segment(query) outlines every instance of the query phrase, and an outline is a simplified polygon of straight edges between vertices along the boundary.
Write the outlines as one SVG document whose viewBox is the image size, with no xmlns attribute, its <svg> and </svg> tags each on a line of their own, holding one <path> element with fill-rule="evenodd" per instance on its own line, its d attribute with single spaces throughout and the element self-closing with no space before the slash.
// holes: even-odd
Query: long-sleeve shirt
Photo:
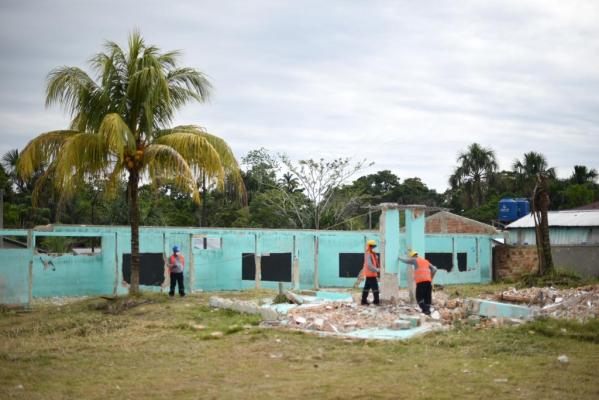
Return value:
<svg viewBox="0 0 599 400">
<path fill-rule="evenodd" d="M 399 255 L 399 260 L 414 267 L 414 269 L 417 269 L 418 265 L 417 264 L 417 257 L 403 258 Z M 429 262 L 429 266 L 431 271 L 431 277 L 435 275 L 438 269 L 438 268 Z"/>
</svg>

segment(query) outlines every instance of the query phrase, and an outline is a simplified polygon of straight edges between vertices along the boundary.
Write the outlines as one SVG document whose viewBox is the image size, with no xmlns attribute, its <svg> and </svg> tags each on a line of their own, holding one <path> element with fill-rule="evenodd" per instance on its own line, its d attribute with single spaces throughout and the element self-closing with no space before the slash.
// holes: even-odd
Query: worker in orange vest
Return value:
<svg viewBox="0 0 599 400">
<path fill-rule="evenodd" d="M 423 313 L 430 316 L 430 309 L 432 302 L 432 281 L 437 271 L 437 268 L 424 258 L 420 257 L 416 251 L 410 250 L 408 253 L 409 258 L 405 259 L 399 256 L 399 260 L 414 267 L 414 278 L 416 285 L 416 299 Z"/>
<path fill-rule="evenodd" d="M 185 264 L 185 260 L 184 256 L 180 252 L 180 247 L 175 245 L 173 248 L 173 254 L 170 256 L 168 265 L 170 274 L 170 287 L 169 296 L 174 296 L 175 286 L 178 285 L 179 293 L 181 297 L 185 297 L 184 282 L 184 276 L 183 272 Z"/>
<path fill-rule="evenodd" d="M 362 294 L 361 305 L 368 305 L 367 298 L 370 290 L 372 290 L 374 298 L 374 304 L 379 306 L 379 290 L 377 277 L 380 275 L 380 263 L 374 249 L 377 245 L 375 240 L 368 240 L 364 257 L 363 270 L 363 275 L 365 278 L 365 282 Z"/>
</svg>

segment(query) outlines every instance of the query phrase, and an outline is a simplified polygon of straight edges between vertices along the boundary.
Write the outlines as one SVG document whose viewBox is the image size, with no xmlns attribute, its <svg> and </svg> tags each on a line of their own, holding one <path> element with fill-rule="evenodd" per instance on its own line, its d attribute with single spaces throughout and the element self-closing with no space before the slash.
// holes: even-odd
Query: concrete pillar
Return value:
<svg viewBox="0 0 599 400">
<path fill-rule="evenodd" d="M 425 257 L 425 206 L 415 206 L 405 210 L 405 221 L 406 243 L 407 248 L 402 250 L 402 257 L 407 257 L 406 253 L 410 250 L 416 251 L 421 257 Z M 406 285 L 408 289 L 410 301 L 411 303 L 415 303 L 415 284 L 414 280 L 413 267 L 408 265 L 406 268 Z"/>
<path fill-rule="evenodd" d="M 413 206 L 415 207 L 406 209 L 405 213 L 406 241 L 407 249 L 402 249 L 404 255 L 407 250 L 411 249 L 419 253 L 420 256 L 425 257 L 425 206 Z"/>
<path fill-rule="evenodd" d="M 398 258 L 399 254 L 399 212 L 398 205 L 393 203 L 381 203 L 382 211 L 380 224 L 380 253 L 381 263 L 380 288 L 380 298 L 382 302 L 396 303 L 399 298 L 399 262 Z"/>
<path fill-rule="evenodd" d="M 318 269 L 319 249 L 319 238 L 315 234 L 314 239 L 314 261 L 313 282 L 313 286 L 315 290 L 319 290 L 319 273 Z"/>
<path fill-rule="evenodd" d="M 399 248 L 399 235 L 400 231 L 399 220 L 399 209 L 397 204 L 393 203 L 381 203 L 382 211 L 380 223 L 380 243 L 379 247 L 381 256 L 381 266 L 382 272 L 397 273 L 399 272 L 398 264 Z"/>
<path fill-rule="evenodd" d="M 255 250 L 254 254 L 255 264 L 255 289 L 260 289 L 261 285 L 261 250 L 260 239 L 256 233 L 255 236 Z"/>
</svg>

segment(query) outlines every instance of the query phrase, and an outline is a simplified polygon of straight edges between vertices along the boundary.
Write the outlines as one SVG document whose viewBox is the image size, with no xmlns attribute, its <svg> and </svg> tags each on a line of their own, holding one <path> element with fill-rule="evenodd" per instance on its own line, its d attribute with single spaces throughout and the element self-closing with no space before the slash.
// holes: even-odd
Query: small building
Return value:
<svg viewBox="0 0 599 400">
<path fill-rule="evenodd" d="M 552 211 L 548 212 L 548 217 L 550 241 L 551 245 L 599 245 L 599 210 L 591 209 L 579 210 Z M 509 233 L 507 244 L 520 245 L 536 245 L 534 220 L 532 214 L 530 214 L 506 226 Z"/>
</svg>

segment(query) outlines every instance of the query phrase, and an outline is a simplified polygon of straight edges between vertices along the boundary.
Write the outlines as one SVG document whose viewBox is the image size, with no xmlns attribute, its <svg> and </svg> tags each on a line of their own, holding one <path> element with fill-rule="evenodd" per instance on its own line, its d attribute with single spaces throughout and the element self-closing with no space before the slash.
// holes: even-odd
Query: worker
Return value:
<svg viewBox="0 0 599 400">
<path fill-rule="evenodd" d="M 377 277 L 380 275 L 380 264 L 377 256 L 374 250 L 377 245 L 375 240 L 368 240 L 366 250 L 364 256 L 363 271 L 363 275 L 365 278 L 365 282 L 362 294 L 361 305 L 368 305 L 367 298 L 370 290 L 372 290 L 374 298 L 374 304 L 379 306 L 379 290 Z"/>
<path fill-rule="evenodd" d="M 170 274 L 170 287 L 169 296 L 174 296 L 175 290 L 175 286 L 178 285 L 179 295 L 183 298 L 185 295 L 184 284 L 184 276 L 183 272 L 185 264 L 185 258 L 180 252 L 179 246 L 175 245 L 172 250 L 173 250 L 173 254 L 170 256 L 168 265 Z"/>
<path fill-rule="evenodd" d="M 399 260 L 414 267 L 414 280 L 416 284 L 416 299 L 422 311 L 426 315 L 430 315 L 430 309 L 432 302 L 432 281 L 437 271 L 437 268 L 424 258 L 419 256 L 417 252 L 411 249 L 408 253 L 409 258 L 405 259 L 399 256 Z"/>
</svg>

